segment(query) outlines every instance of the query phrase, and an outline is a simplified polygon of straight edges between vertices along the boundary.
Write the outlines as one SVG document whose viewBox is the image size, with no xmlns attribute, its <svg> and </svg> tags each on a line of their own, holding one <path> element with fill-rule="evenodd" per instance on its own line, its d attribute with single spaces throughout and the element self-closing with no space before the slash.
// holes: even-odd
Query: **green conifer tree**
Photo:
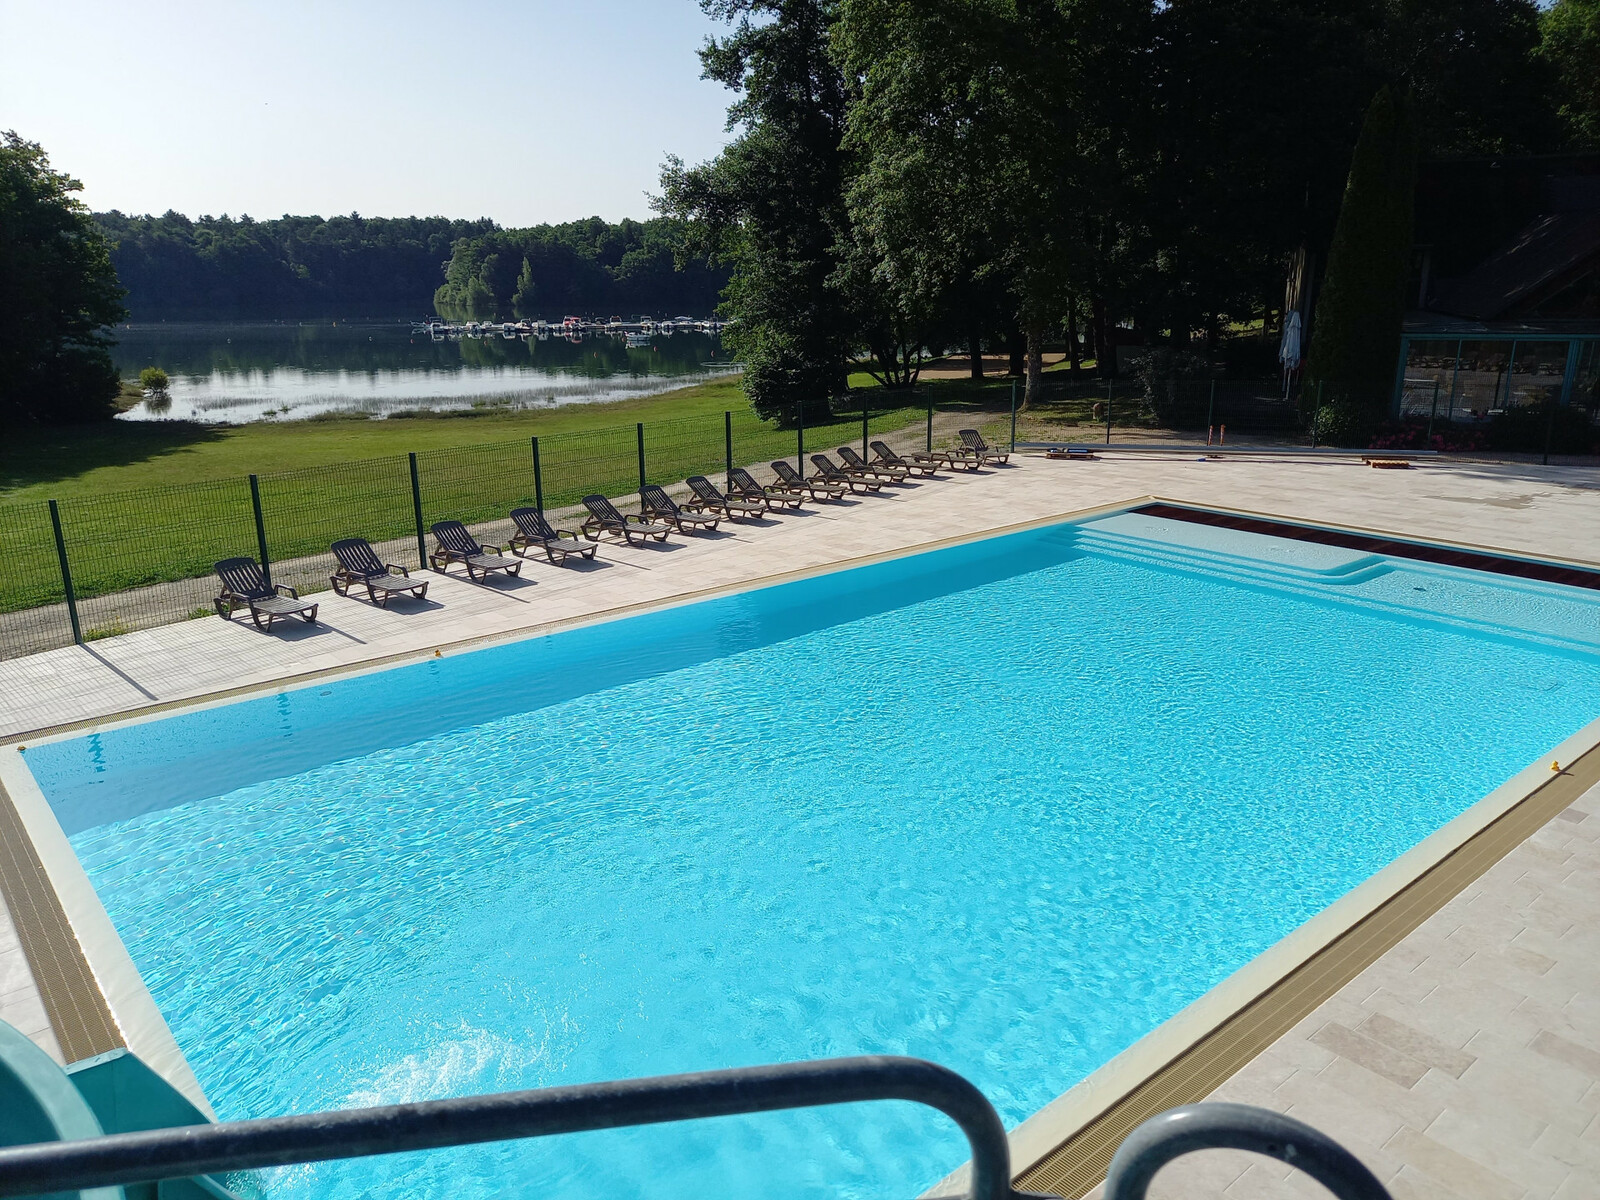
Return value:
<svg viewBox="0 0 1600 1200">
<path fill-rule="evenodd" d="M 1307 374 L 1307 396 L 1322 395 L 1326 436 L 1340 443 L 1362 442 L 1387 410 L 1395 376 L 1404 306 L 1404 288 L 1413 233 L 1417 142 L 1407 102 L 1388 87 L 1380 88 L 1369 107 L 1357 144 L 1328 258 L 1327 272 L 1314 314 Z"/>
</svg>

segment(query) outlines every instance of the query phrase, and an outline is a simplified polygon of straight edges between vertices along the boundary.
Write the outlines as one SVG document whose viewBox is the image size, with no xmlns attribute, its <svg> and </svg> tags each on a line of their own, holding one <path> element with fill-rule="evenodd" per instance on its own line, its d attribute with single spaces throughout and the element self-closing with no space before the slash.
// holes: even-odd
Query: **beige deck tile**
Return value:
<svg viewBox="0 0 1600 1200">
<path fill-rule="evenodd" d="M 1575 1068 L 1587 1075 L 1591 1080 L 1600 1080 L 1600 1051 L 1571 1040 L 1555 1033 L 1546 1030 L 1541 1032 L 1531 1041 L 1530 1048 L 1536 1052 Z"/>
<path fill-rule="evenodd" d="M 1519 1200 L 1528 1190 L 1524 1185 L 1511 1181 L 1488 1167 L 1410 1128 L 1403 1128 L 1388 1142 L 1388 1148 L 1411 1165 L 1469 1200 Z"/>
<path fill-rule="evenodd" d="M 1407 1164 L 1397 1174 L 1384 1183 L 1395 1200 L 1467 1200 L 1462 1195 Z"/>
<path fill-rule="evenodd" d="M 1347 1060 L 1381 1077 L 1404 1087 L 1410 1087 L 1420 1080 L 1428 1068 L 1426 1064 L 1393 1047 L 1374 1040 L 1335 1022 L 1329 1022 L 1313 1035 L 1310 1040 Z"/>
</svg>

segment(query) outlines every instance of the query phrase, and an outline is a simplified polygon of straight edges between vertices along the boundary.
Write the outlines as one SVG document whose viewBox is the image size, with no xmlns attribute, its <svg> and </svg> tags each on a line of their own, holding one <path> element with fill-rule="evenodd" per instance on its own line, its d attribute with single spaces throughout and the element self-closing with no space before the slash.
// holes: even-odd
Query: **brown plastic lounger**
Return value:
<svg viewBox="0 0 1600 1200">
<path fill-rule="evenodd" d="M 558 530 L 551 526 L 540 510 L 530 507 L 520 507 L 511 511 L 510 516 L 517 528 L 517 533 L 511 538 L 508 547 L 512 553 L 520 557 L 526 557 L 528 552 L 536 547 L 542 550 L 551 564 L 562 565 L 570 556 L 595 558 L 597 546 L 584 541 L 575 532 Z"/>
<path fill-rule="evenodd" d="M 859 475 L 873 477 L 895 483 L 903 482 L 909 473 L 907 468 L 893 466 L 879 462 L 867 462 L 852 446 L 841 446 L 836 449 L 846 470 Z"/>
<path fill-rule="evenodd" d="M 670 526 L 681 534 L 693 534 L 703 529 L 709 532 L 714 532 L 721 518 L 715 515 L 692 511 L 681 507 L 660 485 L 647 485 L 641 489 L 641 502 L 645 515 Z"/>
<path fill-rule="evenodd" d="M 661 543 L 671 531 L 671 526 L 652 521 L 641 515 L 624 515 L 618 511 L 609 499 L 599 493 L 583 497 L 583 502 L 591 515 L 579 526 L 583 535 L 594 542 L 604 535 L 619 537 L 631 545 L 636 537 L 641 539 L 653 537 Z"/>
<path fill-rule="evenodd" d="M 908 473 L 918 473 L 925 477 L 932 477 L 939 466 L 950 466 L 950 456 L 942 453 L 914 453 L 909 459 L 900 455 L 894 451 L 883 441 L 873 441 L 870 445 L 876 457 L 874 461 L 889 466 L 903 467 Z"/>
<path fill-rule="evenodd" d="M 386 564 L 379 559 L 370 543 L 364 538 L 351 538 L 332 543 L 331 550 L 340 566 L 329 579 L 333 589 L 339 596 L 348 596 L 352 586 L 365 586 L 370 601 L 379 607 L 385 607 L 393 595 L 410 593 L 420 600 L 426 597 L 428 580 L 411 580 L 407 569 L 396 564 Z"/>
<path fill-rule="evenodd" d="M 805 490 L 788 487 L 782 484 L 762 485 L 745 468 L 734 468 L 730 475 L 731 486 L 738 495 L 753 502 L 764 503 L 769 509 L 779 506 L 798 508 L 806 498 Z"/>
<path fill-rule="evenodd" d="M 238 557 L 215 562 L 214 569 L 224 586 L 213 604 L 219 616 L 229 620 L 238 607 L 248 607 L 253 621 L 258 628 L 269 631 L 274 618 L 299 616 L 309 624 L 316 622 L 318 604 L 301 601 L 295 588 L 269 585 L 260 566 L 251 557 Z"/>
<path fill-rule="evenodd" d="M 754 518 L 762 516 L 768 510 L 768 503 L 764 496 L 758 500 L 740 498 L 726 495 L 718 490 L 706 476 L 690 476 L 686 481 L 694 496 L 694 501 L 686 507 L 721 513 L 729 519 Z"/>
<path fill-rule="evenodd" d="M 770 464 L 776 475 L 780 484 L 792 490 L 801 491 L 809 495 L 814 499 L 840 500 L 852 490 L 847 483 L 830 483 L 819 477 L 804 478 L 785 460 L 775 460 Z"/>
<path fill-rule="evenodd" d="M 818 476 L 825 482 L 848 485 L 852 491 L 880 491 L 882 484 L 864 474 L 847 471 L 841 468 L 824 454 L 818 453 L 811 455 L 811 460 L 818 471 Z"/>
<path fill-rule="evenodd" d="M 980 463 L 985 464 L 990 462 L 1005 463 L 1009 456 L 1009 451 L 999 451 L 989 446 L 976 429 L 963 429 L 958 431 L 963 443 L 962 449 L 972 456 L 977 458 Z"/>
<path fill-rule="evenodd" d="M 430 562 L 435 570 L 445 573 L 452 562 L 462 562 L 466 567 L 469 580 L 487 579 L 489 573 L 503 571 L 512 576 L 518 575 L 523 564 L 522 559 L 504 557 L 501 547 L 481 545 L 460 521 L 441 521 L 432 525 L 431 530 L 435 540 L 435 549 L 430 555 Z"/>
</svg>

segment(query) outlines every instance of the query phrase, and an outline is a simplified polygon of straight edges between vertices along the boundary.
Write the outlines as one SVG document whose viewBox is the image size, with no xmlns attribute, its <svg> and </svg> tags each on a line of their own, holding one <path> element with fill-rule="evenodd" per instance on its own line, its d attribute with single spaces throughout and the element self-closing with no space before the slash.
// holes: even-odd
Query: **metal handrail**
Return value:
<svg viewBox="0 0 1600 1200">
<path fill-rule="evenodd" d="M 0 1149 L 0 1197 L 26 1196 L 258 1168 L 665 1122 L 876 1100 L 903 1100 L 933 1107 L 954 1120 L 970 1142 L 972 1200 L 1015 1200 L 1028 1194 L 1012 1190 L 1008 1141 L 1000 1118 L 982 1093 L 961 1075 L 928 1061 L 906 1057 L 864 1056 L 663 1076 L 295 1116 L 182 1127 Z"/>
<path fill-rule="evenodd" d="M 1174 1108 L 1151 1118 L 1132 1131 L 1114 1155 L 1106 1177 L 1104 1200 L 1144 1200 L 1149 1182 L 1161 1167 L 1184 1154 L 1203 1149 L 1237 1149 L 1271 1157 L 1301 1170 L 1322 1184 L 1339 1200 L 1392 1200 L 1389 1192 L 1353 1154 L 1331 1138 L 1312 1127 L 1276 1111 L 1230 1103 L 1214 1102 Z"/>
</svg>

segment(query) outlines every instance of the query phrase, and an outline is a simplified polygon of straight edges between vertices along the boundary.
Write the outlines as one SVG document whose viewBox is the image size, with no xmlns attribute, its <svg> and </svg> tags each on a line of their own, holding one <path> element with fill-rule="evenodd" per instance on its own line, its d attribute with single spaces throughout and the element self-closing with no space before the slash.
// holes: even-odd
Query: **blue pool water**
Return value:
<svg viewBox="0 0 1600 1200">
<path fill-rule="evenodd" d="M 219 1115 L 240 1117 L 868 1051 L 926 1056 L 970 1076 L 1013 1125 L 1600 714 L 1600 602 L 1579 592 L 1124 514 L 1084 526 L 1062 526 L 57 743 L 25 755 Z M 263 1177 L 269 1200 L 306 1197 L 913 1196 L 966 1157 L 955 1126 L 923 1109 L 894 1103 L 279 1170 Z"/>
</svg>

